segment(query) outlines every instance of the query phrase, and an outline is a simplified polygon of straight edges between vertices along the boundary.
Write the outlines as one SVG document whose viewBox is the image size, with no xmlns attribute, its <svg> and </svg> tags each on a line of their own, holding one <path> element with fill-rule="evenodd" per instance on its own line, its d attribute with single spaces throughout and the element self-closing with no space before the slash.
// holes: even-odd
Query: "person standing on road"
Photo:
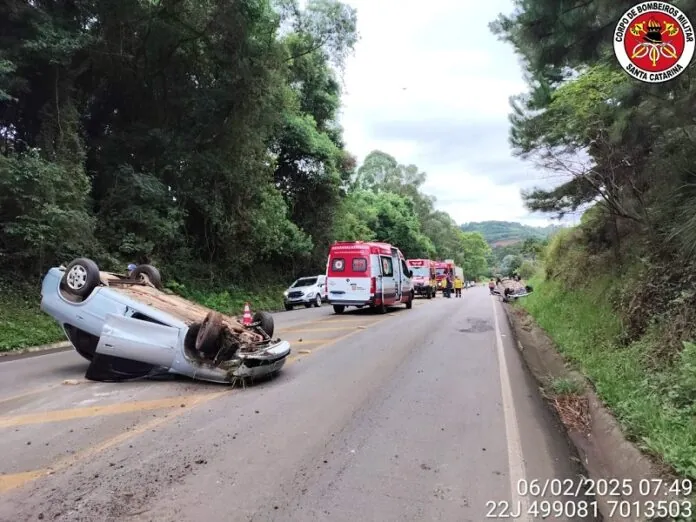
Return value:
<svg viewBox="0 0 696 522">
<path fill-rule="evenodd" d="M 493 294 L 494 290 L 496 285 L 494 279 L 491 279 L 489 282 L 489 289 L 491 294 Z"/>
<path fill-rule="evenodd" d="M 462 297 L 462 289 L 463 283 L 459 276 L 456 276 L 454 281 L 455 297 L 460 298 Z"/>
</svg>

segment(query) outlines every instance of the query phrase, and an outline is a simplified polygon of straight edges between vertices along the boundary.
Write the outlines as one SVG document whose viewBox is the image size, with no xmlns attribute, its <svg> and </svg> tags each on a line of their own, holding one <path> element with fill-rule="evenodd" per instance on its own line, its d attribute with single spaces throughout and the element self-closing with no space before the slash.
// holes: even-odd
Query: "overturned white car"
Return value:
<svg viewBox="0 0 696 522">
<path fill-rule="evenodd" d="M 241 321 L 215 312 L 162 289 L 160 271 L 149 265 L 140 265 L 127 276 L 101 271 L 92 260 L 79 257 L 66 266 L 51 268 L 43 279 L 41 309 L 58 322 L 79 354 L 92 362 L 85 373 L 88 379 L 100 381 L 121 381 L 167 373 L 183 375 L 196 379 L 220 383 L 229 383 L 272 375 L 281 369 L 291 351 L 289 343 L 273 337 L 274 329 L 273 317 L 265 312 L 256 312 L 250 325 L 243 325 Z"/>
</svg>

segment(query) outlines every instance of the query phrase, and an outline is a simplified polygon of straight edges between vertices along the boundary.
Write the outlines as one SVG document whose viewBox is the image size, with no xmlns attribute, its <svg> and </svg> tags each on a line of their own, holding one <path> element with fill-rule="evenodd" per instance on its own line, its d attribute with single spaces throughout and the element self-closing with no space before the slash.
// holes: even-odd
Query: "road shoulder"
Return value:
<svg viewBox="0 0 696 522">
<path fill-rule="evenodd" d="M 527 312 L 513 305 L 503 305 L 507 314 L 517 348 L 529 370 L 558 414 L 569 438 L 576 447 L 591 482 L 616 481 L 633 486 L 631 494 L 595 495 L 604 518 L 610 518 L 615 513 L 617 502 L 624 501 L 633 505 L 644 505 L 651 501 L 665 501 L 676 498 L 662 490 L 657 494 L 641 494 L 638 485 L 645 480 L 662 480 L 666 483 L 676 478 L 670 474 L 669 470 L 641 452 L 637 446 L 626 439 L 619 424 L 609 410 L 603 406 L 589 382 L 578 372 L 570 369 L 552 341 Z M 572 408 L 567 397 L 559 401 L 559 394 L 553 392 L 553 384 L 560 381 L 579 383 L 579 388 L 573 393 Z M 630 519 L 642 520 L 638 517 Z"/>
</svg>

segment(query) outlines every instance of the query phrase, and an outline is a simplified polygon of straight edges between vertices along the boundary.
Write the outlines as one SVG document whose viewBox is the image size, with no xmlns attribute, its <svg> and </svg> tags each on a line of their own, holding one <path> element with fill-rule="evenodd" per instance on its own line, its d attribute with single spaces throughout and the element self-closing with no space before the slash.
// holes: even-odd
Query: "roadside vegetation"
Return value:
<svg viewBox="0 0 696 522">
<path fill-rule="evenodd" d="M 335 0 L 310 0 L 302 7 L 294 0 L 242 0 L 234 2 L 149 2 L 137 0 L 97 0 L 90 2 L 8 1 L 0 10 L 0 279 L 3 291 L 0 313 L 0 350 L 59 340 L 60 334 L 38 310 L 40 281 L 47 268 L 83 255 L 94 259 L 104 270 L 123 271 L 129 262 L 154 264 L 161 270 L 165 283 L 184 295 L 228 313 L 238 312 L 247 299 L 255 309 L 281 309 L 282 288 L 299 276 L 324 272 L 329 245 L 336 240 L 384 240 L 399 246 L 407 257 L 454 258 L 470 278 L 488 275 L 489 247 L 479 233 L 464 233 L 448 214 L 435 210 L 434 199 L 420 191 L 427 175 L 414 165 L 403 165 L 384 152 L 376 151 L 360 162 L 346 150 L 338 120 L 343 66 L 358 39 L 356 10 Z"/>
<path fill-rule="evenodd" d="M 517 14 L 502 17 L 491 27 L 496 34 L 514 45 L 526 65 L 530 89 L 513 100 L 511 141 L 519 155 L 562 177 L 556 187 L 531 190 L 522 194 L 529 209 L 559 216 L 585 210 L 580 226 L 559 231 L 544 250 L 537 275 L 530 281 L 536 292 L 520 302 L 556 342 L 561 352 L 590 379 L 603 401 L 612 409 L 628 434 L 645 450 L 686 476 L 696 479 L 696 343 L 696 176 L 693 166 L 696 155 L 696 87 L 691 69 L 666 84 L 650 85 L 635 81 L 621 70 L 612 52 L 612 33 L 618 19 L 634 3 L 597 0 L 570 6 L 549 0 L 516 1 Z M 674 2 L 680 8 L 693 13 L 694 2 Z"/>
</svg>

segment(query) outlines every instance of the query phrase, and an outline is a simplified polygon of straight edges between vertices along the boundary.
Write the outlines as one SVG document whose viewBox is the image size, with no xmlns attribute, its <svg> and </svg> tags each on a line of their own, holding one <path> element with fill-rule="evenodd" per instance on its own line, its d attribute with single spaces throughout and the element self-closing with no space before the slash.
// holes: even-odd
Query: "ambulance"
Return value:
<svg viewBox="0 0 696 522">
<path fill-rule="evenodd" d="M 413 308 L 414 292 L 411 279 L 412 274 L 401 251 L 388 243 L 354 241 L 356 242 L 336 242 L 331 246 L 327 263 L 326 282 L 328 301 L 333 307 L 336 314 L 342 314 L 348 305 L 360 308 L 368 306 L 384 314 L 389 306 L 405 304 L 407 309 Z"/>
<path fill-rule="evenodd" d="M 414 294 L 424 296 L 429 299 L 436 296 L 437 288 L 436 269 L 434 261 L 427 259 L 408 259 L 407 265 L 413 274 L 412 280 L 414 288 Z"/>
</svg>

